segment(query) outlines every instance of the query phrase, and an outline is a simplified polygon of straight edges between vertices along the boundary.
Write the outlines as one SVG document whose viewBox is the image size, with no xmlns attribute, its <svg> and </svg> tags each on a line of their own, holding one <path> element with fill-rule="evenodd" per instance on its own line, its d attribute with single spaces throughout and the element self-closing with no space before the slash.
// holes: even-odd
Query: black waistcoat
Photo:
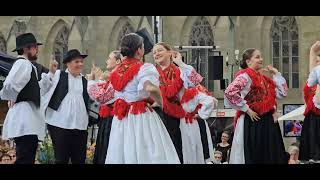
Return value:
<svg viewBox="0 0 320 180">
<path fill-rule="evenodd" d="M 38 108 L 40 105 L 40 89 L 36 73 L 35 69 L 32 66 L 31 77 L 29 81 L 26 85 L 19 93 L 16 100 L 16 103 L 24 101 L 28 101 L 33 102 Z"/>
<path fill-rule="evenodd" d="M 67 94 L 68 92 L 68 73 L 64 71 L 61 71 L 59 81 L 51 98 L 48 107 L 50 107 L 52 109 L 57 111 L 61 103 Z M 87 80 L 83 77 L 82 76 L 83 92 L 83 97 L 85 104 L 87 110 L 88 110 L 89 98 L 89 96 L 87 90 Z"/>
</svg>

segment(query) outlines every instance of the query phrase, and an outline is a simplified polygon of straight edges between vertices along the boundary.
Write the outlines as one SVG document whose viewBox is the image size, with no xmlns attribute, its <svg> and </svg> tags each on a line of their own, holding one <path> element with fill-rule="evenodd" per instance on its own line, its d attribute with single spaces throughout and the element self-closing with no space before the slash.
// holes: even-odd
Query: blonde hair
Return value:
<svg viewBox="0 0 320 180">
<path fill-rule="evenodd" d="M 160 42 L 156 44 L 155 43 L 154 47 L 158 45 L 159 45 L 163 46 L 166 50 L 171 51 L 172 49 L 170 45 L 164 42 Z"/>
</svg>

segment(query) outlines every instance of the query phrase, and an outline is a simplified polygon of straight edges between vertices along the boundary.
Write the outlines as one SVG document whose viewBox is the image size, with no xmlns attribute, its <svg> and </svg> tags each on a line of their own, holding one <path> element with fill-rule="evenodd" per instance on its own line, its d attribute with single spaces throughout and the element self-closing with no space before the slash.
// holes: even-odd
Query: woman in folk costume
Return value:
<svg viewBox="0 0 320 180">
<path fill-rule="evenodd" d="M 91 72 L 91 76 L 88 77 L 88 93 L 90 98 L 94 100 L 100 104 L 99 113 L 99 119 L 98 126 L 99 128 L 96 143 L 95 151 L 93 161 L 94 164 L 105 164 L 105 161 L 108 147 L 111 128 L 113 116 L 113 107 L 115 99 L 114 92 L 115 91 L 112 86 L 108 78 L 107 77 L 97 82 L 97 81 L 92 80 L 100 75 L 102 71 L 98 68 L 94 66 Z M 106 62 L 106 66 L 107 72 L 105 73 L 110 73 L 117 65 L 121 63 L 122 56 L 119 51 L 114 51 L 110 53 L 108 58 Z"/>
<path fill-rule="evenodd" d="M 243 70 L 238 72 L 234 81 L 229 85 L 225 91 L 225 103 L 237 110 L 235 121 L 235 131 L 231 150 L 230 159 L 231 164 L 283 164 L 287 163 L 286 154 L 279 125 L 274 116 L 276 112 L 276 98 L 281 98 L 286 96 L 287 86 L 285 80 L 278 71 L 270 65 L 263 69 L 263 60 L 260 51 L 256 49 L 246 49 L 243 54 L 243 58 L 240 66 Z M 260 73 L 259 70 L 264 70 L 269 72 L 273 75 L 273 79 L 270 78 Z"/>
<path fill-rule="evenodd" d="M 68 51 L 63 60 L 63 63 L 67 65 L 67 69 L 65 71 L 57 70 L 51 71 L 47 74 L 43 74 L 42 80 L 44 88 L 41 89 L 42 97 L 42 106 L 45 112 L 47 127 L 52 140 L 54 150 L 55 160 L 57 164 L 68 164 L 70 158 L 73 165 L 74 164 L 85 164 L 87 144 L 88 112 L 88 108 L 89 96 L 87 92 L 87 81 L 81 73 L 84 66 L 84 59 L 88 55 L 82 55 L 76 48 Z"/>
<path fill-rule="evenodd" d="M 152 64 L 144 63 L 140 60 L 144 54 L 144 45 L 142 37 L 134 33 L 131 33 L 124 36 L 121 42 L 121 54 L 125 57 L 122 62 L 111 74 L 109 79 L 115 91 L 115 96 L 117 99 L 114 104 L 114 116 L 111 129 L 108 149 L 106 159 L 106 164 L 152 164 L 156 163 L 161 164 L 174 164 L 179 163 L 178 157 L 169 135 L 163 123 L 158 115 L 152 108 L 148 106 L 148 99 L 151 98 L 162 107 L 162 99 L 159 87 L 159 75 L 156 69 Z"/>
<path fill-rule="evenodd" d="M 212 112 L 217 105 L 217 101 L 203 86 L 199 85 L 197 87 L 186 89 L 183 96 L 182 95 L 181 104 L 186 113 L 186 117 L 181 119 L 180 126 L 182 141 L 183 160 L 184 164 L 205 164 L 205 163 L 213 160 L 213 154 L 214 154 L 210 131 L 208 126 L 205 120 L 209 118 Z M 206 128 L 204 132 L 207 138 L 207 146 L 203 146 L 200 129 L 198 123 L 198 119 L 205 122 Z M 204 156 L 204 148 L 209 148 L 209 158 Z"/>
<path fill-rule="evenodd" d="M 299 159 L 302 160 L 316 160 L 314 161 L 320 160 L 320 99 L 319 95 L 320 73 L 319 57 L 320 53 L 320 41 L 318 41 L 314 44 L 313 44 L 310 50 L 310 60 L 309 65 L 310 73 L 307 81 L 304 87 L 304 99 L 306 104 L 306 108 L 304 113 L 305 117 L 304 122 L 302 128 L 300 146 Z"/>
<path fill-rule="evenodd" d="M 14 164 L 34 164 L 35 162 L 36 151 L 38 146 L 38 141 L 43 141 L 45 134 L 45 125 L 44 118 L 41 114 L 40 107 L 40 90 L 41 86 L 39 85 L 38 80 L 41 75 L 37 73 L 37 69 L 32 63 L 32 61 L 36 60 L 39 53 L 38 46 L 43 44 L 37 42 L 37 41 L 32 33 L 25 33 L 16 37 L 16 48 L 13 52 L 17 51 L 18 56 L 3 84 L 3 87 L 0 93 L 1 100 L 8 100 L 9 110 L 6 116 L 3 127 L 2 138 L 3 140 L 14 139 L 16 146 L 16 152 L 17 158 Z"/>
<path fill-rule="evenodd" d="M 196 72 L 192 66 L 183 63 L 181 54 L 177 52 L 173 52 L 171 48 L 168 44 L 162 42 L 155 45 L 153 49 L 153 53 L 154 59 L 156 63 L 156 67 L 160 75 L 160 88 L 162 93 L 163 99 L 163 111 L 157 109 L 169 133 L 177 152 L 181 163 L 183 163 L 182 141 L 181 137 L 180 124 L 180 119 L 185 117 L 186 114 L 180 102 L 182 96 L 185 88 L 189 88 L 194 87 L 200 83 L 203 78 Z M 157 105 L 156 103 L 151 106 L 156 107 Z"/>
</svg>

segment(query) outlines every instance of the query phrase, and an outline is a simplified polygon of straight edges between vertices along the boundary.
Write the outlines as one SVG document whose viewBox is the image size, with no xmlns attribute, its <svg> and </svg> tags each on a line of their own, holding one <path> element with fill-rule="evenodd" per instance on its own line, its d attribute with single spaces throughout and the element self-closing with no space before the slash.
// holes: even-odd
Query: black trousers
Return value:
<svg viewBox="0 0 320 180">
<path fill-rule="evenodd" d="M 38 136 L 36 135 L 27 135 L 23 136 L 14 138 L 14 141 L 16 145 L 16 159 L 15 164 L 34 164 L 35 162 L 36 151 L 38 146 Z"/>
<path fill-rule="evenodd" d="M 51 137 L 53 145 L 55 157 L 55 163 L 58 164 L 68 164 L 69 162 L 70 157 L 71 159 L 71 163 L 74 164 L 85 164 L 86 157 L 87 143 L 88 132 L 85 130 L 69 129 L 65 129 L 50 125 L 46 126 L 48 127 L 49 133 Z"/>
</svg>

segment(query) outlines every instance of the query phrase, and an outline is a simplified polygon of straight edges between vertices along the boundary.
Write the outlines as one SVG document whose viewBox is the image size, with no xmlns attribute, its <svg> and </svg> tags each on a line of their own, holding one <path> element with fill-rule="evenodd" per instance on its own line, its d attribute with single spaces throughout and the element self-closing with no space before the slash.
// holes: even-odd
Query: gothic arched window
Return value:
<svg viewBox="0 0 320 180">
<path fill-rule="evenodd" d="M 14 34 L 16 37 L 26 32 L 27 27 L 26 22 L 22 21 L 15 20 L 11 30 L 11 34 Z"/>
<path fill-rule="evenodd" d="M 68 49 L 68 43 L 69 29 L 65 26 L 64 25 L 58 33 L 56 37 L 54 42 L 53 51 L 55 58 L 58 62 L 59 64 L 58 68 L 60 69 L 64 69 L 66 68 L 64 64 L 63 63 L 63 58 L 66 53 L 67 53 Z"/>
<path fill-rule="evenodd" d="M 86 32 L 88 27 L 89 19 L 87 16 L 76 16 L 75 19 L 75 21 L 78 27 L 81 37 L 82 38 L 83 38 Z"/>
<path fill-rule="evenodd" d="M 1 52 L 6 53 L 7 52 L 6 43 L 6 42 L 2 34 L 0 32 L 0 50 Z"/>
<path fill-rule="evenodd" d="M 294 16 L 274 16 L 271 31 L 272 56 L 273 66 L 279 70 L 282 74 L 286 80 L 289 88 L 299 88 L 299 52 L 298 31 L 298 27 Z"/>
<path fill-rule="evenodd" d="M 206 17 L 202 16 L 200 16 L 193 25 L 191 29 L 189 40 L 189 44 L 193 46 L 213 46 L 214 44 L 213 32 L 211 26 L 208 21 Z M 210 56 L 214 53 L 204 49 L 193 49 L 192 52 L 192 56 L 188 64 L 192 65 L 203 77 L 208 80 L 203 81 L 204 85 L 208 87 L 211 90 L 213 90 L 213 82 L 209 82 L 208 79 L 208 56 Z"/>
<path fill-rule="evenodd" d="M 128 22 L 126 22 L 122 27 L 118 35 L 118 43 L 117 47 L 118 49 L 120 48 L 120 44 L 123 37 L 127 34 L 134 32 L 134 29 L 132 25 Z"/>
</svg>

